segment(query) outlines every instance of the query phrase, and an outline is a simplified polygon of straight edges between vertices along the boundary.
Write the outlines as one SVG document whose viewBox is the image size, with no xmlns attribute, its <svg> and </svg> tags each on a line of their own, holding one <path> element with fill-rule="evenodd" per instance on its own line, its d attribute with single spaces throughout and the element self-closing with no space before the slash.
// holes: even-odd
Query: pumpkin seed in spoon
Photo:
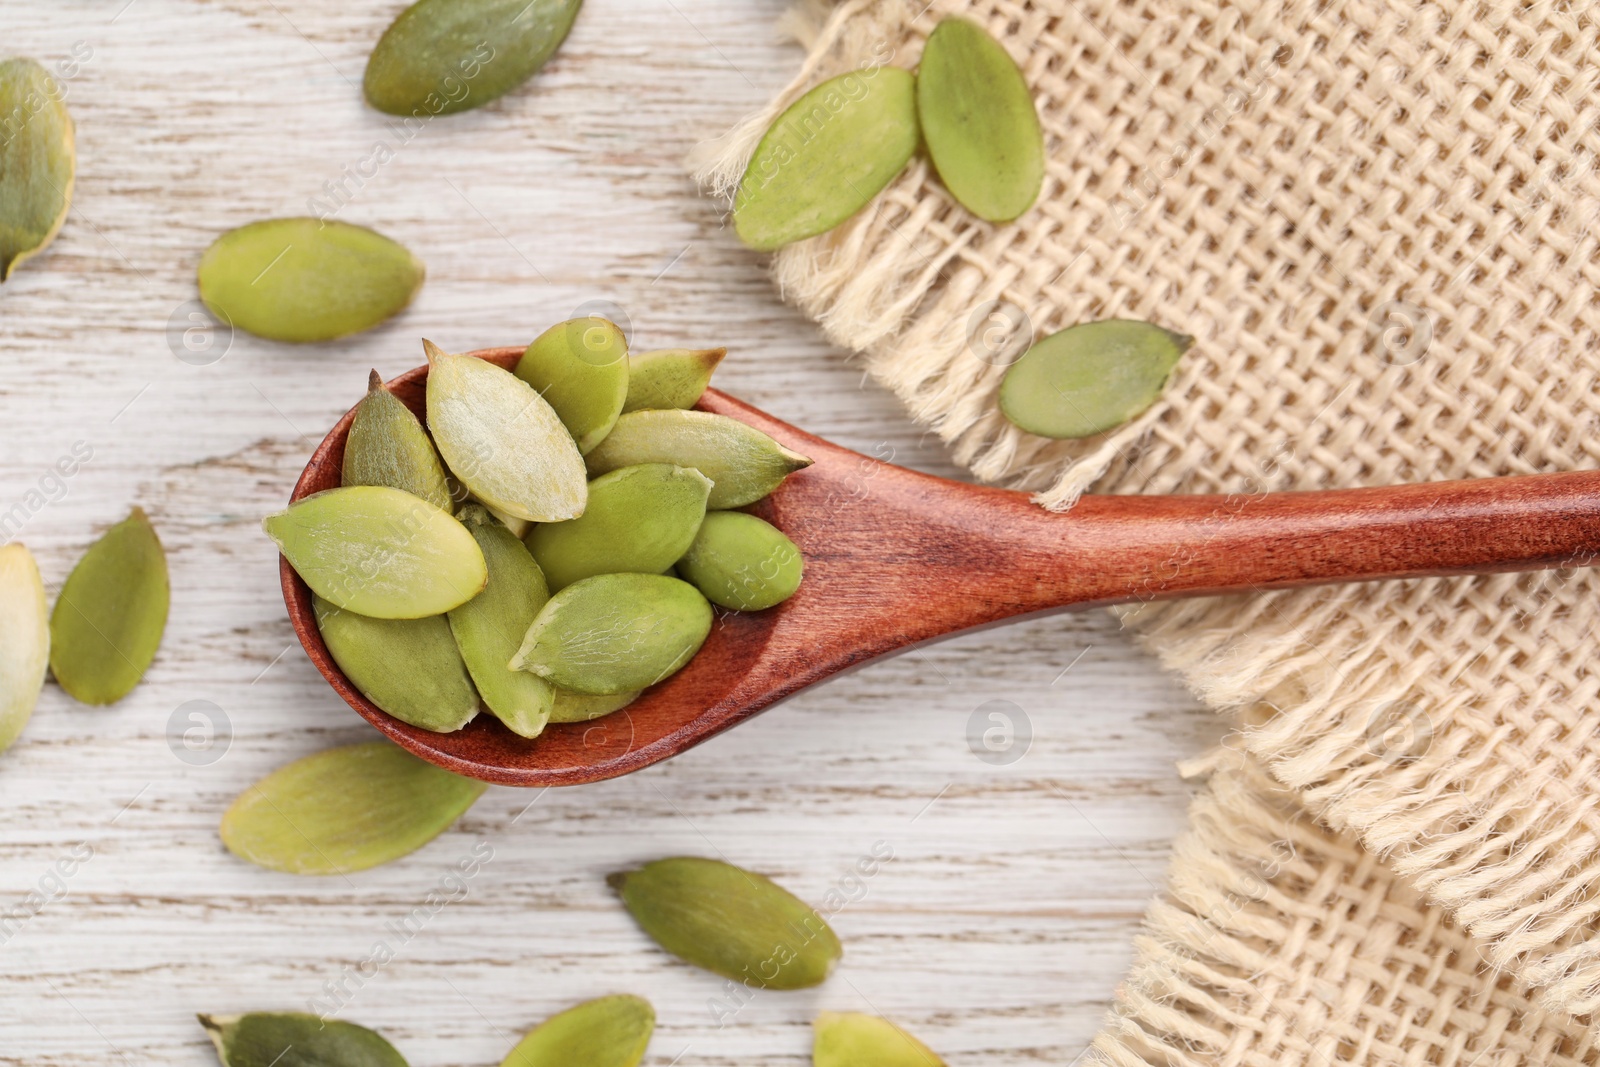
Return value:
<svg viewBox="0 0 1600 1067">
<path fill-rule="evenodd" d="M 478 694 L 444 615 L 413 619 L 378 619 L 340 609 L 322 598 L 313 597 L 314 610 L 321 634 L 335 663 L 356 688 L 383 711 L 409 724 L 441 734 L 459 730 L 474 718 L 479 708 Z"/>
<path fill-rule="evenodd" d="M 503 1061 L 501 1067 L 638 1067 L 652 1037 L 656 1014 L 648 1001 L 633 995 L 615 995 L 588 1001 L 551 1017 L 526 1035 Z"/>
<path fill-rule="evenodd" d="M 306 1013 L 255 1012 L 231 1016 L 199 1014 L 198 1019 L 212 1040 L 222 1067 L 408 1067 L 405 1060 L 384 1037 L 360 1025 Z"/>
<path fill-rule="evenodd" d="M 22 544 L 14 542 L 0 547 L 0 751 L 5 750 L 17 739 L 34 711 L 43 685 L 49 660 L 50 629 L 45 590 L 34 558 Z"/>
<path fill-rule="evenodd" d="M 1043 135 L 1031 93 L 1019 68 L 1004 47 L 976 22 L 962 17 L 947 17 L 932 31 L 922 55 L 916 82 L 918 114 L 928 153 L 946 188 L 968 211 L 990 222 L 1010 222 L 1026 212 L 1038 198 L 1045 172 Z"/>
<path fill-rule="evenodd" d="M 1144 411 L 1159 399 L 1172 373 L 1193 339 L 1141 321 L 1107 320 L 1076 325 L 1052 335 L 1034 345 L 1008 369 L 998 394 L 1001 411 L 1018 428 L 1045 437 L 1065 439 L 1088 437 L 1117 427 Z"/>
<path fill-rule="evenodd" d="M 558 324 L 548 330 L 528 346 L 515 369 L 515 375 L 533 387 L 549 403 L 578 444 L 579 451 L 585 453 L 593 449 L 613 427 L 629 392 L 629 364 L 626 338 L 616 325 L 600 317 L 586 317 Z"/>
<path fill-rule="evenodd" d="M 554 590 L 559 590 L 579 580 L 599 574 L 627 572 L 653 574 L 666 570 L 689 549 L 705 516 L 711 481 L 697 470 L 659 463 L 620 468 L 590 482 L 587 510 L 581 517 L 566 522 L 539 524 L 528 533 L 525 543 Z"/>
<path fill-rule="evenodd" d="M 549 403 L 525 382 L 498 366 L 472 356 L 447 354 L 425 340 L 430 367 L 426 395 L 428 423 L 443 458 L 457 478 L 483 503 L 517 518 L 539 522 L 564 521 L 582 513 L 586 502 L 587 480 L 582 457 L 573 438 Z"/>
<path fill-rule="evenodd" d="M 813 1067 L 944 1067 L 944 1061 L 918 1040 L 886 1019 L 859 1013 L 821 1012 L 814 1023 Z"/>
<path fill-rule="evenodd" d="M 642 410 L 621 415 L 609 436 L 585 458 L 591 477 L 632 465 L 663 463 L 695 468 L 714 482 L 706 505 L 710 509 L 736 508 L 755 502 L 773 491 L 787 475 L 810 465 L 811 460 L 786 448 L 762 432 L 730 417 L 691 410 Z"/>
<path fill-rule="evenodd" d="M 295 874 L 320 875 L 349 873 L 374 867 L 417 850 L 453 824 L 486 789 L 485 783 L 451 774 L 385 741 L 343 746 L 304 757 L 274 771 L 241 794 L 224 815 L 220 829 L 224 845 L 239 858 L 269 869 Z"/>
<path fill-rule="evenodd" d="M 263 521 L 263 527 L 311 590 L 339 607 L 375 618 L 410 619 L 442 614 L 476 596 L 488 580 L 483 554 L 469 532 L 449 513 L 413 495 L 384 485 L 334 488 L 307 497 Z"/>
<path fill-rule="evenodd" d="M 431 441 L 413 412 L 385 387 L 375 369 L 370 375 L 368 393 L 358 406 L 347 436 L 342 464 L 342 486 L 376 485 L 388 486 L 410 493 L 446 511 L 452 510 L 452 498 L 443 466 Z"/>
<path fill-rule="evenodd" d="M 511 664 L 514 669 L 529 670 L 566 689 L 594 695 L 615 694 L 646 688 L 679 670 L 699 649 L 709 634 L 713 612 L 704 597 L 690 585 L 675 578 L 644 574 L 605 574 L 584 579 L 556 593 L 535 618 Z"/>
<path fill-rule="evenodd" d="M 540 676 L 508 667 L 532 621 L 550 597 L 545 577 L 521 541 L 479 506 L 467 506 L 458 516 L 483 551 L 490 575 L 483 593 L 448 613 L 449 627 L 486 706 L 513 732 L 526 738 L 538 737 L 550 717 L 555 695 L 554 687 Z"/>
<path fill-rule="evenodd" d="M 587 722 L 622 709 L 638 698 L 639 691 L 630 691 L 617 694 L 589 695 L 555 687 L 553 704 L 549 717 L 549 722 L 560 723 Z"/>
<path fill-rule="evenodd" d="M 714 371 L 726 355 L 726 348 L 701 350 L 679 349 L 659 350 L 630 355 L 627 396 L 622 409 L 623 413 L 645 409 L 685 409 L 694 407 L 708 386 Z"/>
<path fill-rule="evenodd" d="M 785 601 L 798 589 L 803 573 L 803 561 L 797 546 L 779 530 L 758 517 L 741 512 L 721 511 L 707 514 L 695 539 L 676 565 L 681 576 L 699 589 L 712 603 L 734 610 L 747 611 L 764 610 Z"/>
<path fill-rule="evenodd" d="M 331 340 L 370 329 L 406 308 L 424 280 L 423 264 L 400 244 L 368 228 L 332 220 L 296 217 L 259 221 L 221 235 L 202 256 L 197 273 L 201 299 L 219 319 L 264 338 L 292 342 L 314 342 Z"/>
<path fill-rule="evenodd" d="M 92 705 L 113 704 L 127 695 L 140 681 L 159 648 L 167 619 L 170 598 L 166 559 L 159 539 L 142 509 L 135 507 L 127 519 L 111 527 L 86 553 L 71 572 L 58 597 L 50 622 L 50 660 L 52 672 L 63 689 L 80 702 Z"/>
<path fill-rule="evenodd" d="M 64 104 L 64 93 L 45 69 L 33 60 L 17 57 L 0 62 L 0 188 L 0 283 L 8 279 L 16 266 L 46 248 L 56 236 L 69 213 L 75 177 L 75 143 L 73 122 Z"/>
</svg>

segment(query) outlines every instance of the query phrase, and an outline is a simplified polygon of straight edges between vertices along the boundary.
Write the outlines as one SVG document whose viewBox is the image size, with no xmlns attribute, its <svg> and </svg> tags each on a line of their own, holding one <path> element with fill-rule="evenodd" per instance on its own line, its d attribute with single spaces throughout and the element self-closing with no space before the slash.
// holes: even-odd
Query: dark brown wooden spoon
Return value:
<svg viewBox="0 0 1600 1067">
<path fill-rule="evenodd" d="M 586 724 L 551 725 L 537 741 L 518 738 L 485 713 L 460 732 L 441 735 L 403 724 L 367 701 L 335 666 L 315 625 L 310 592 L 286 561 L 281 562 L 282 585 L 292 624 L 313 663 L 350 706 L 404 748 L 451 771 L 497 783 L 521 786 L 568 785 L 620 776 L 680 753 L 828 676 L 912 645 L 1020 616 L 1112 604 L 1390 578 L 1514 571 L 1593 563 L 1600 550 L 1600 472 L 1580 472 L 1329 491 L 1225 496 L 1088 495 L 1068 514 L 1048 513 L 1019 492 L 959 483 L 906 470 L 828 443 L 716 391 L 708 391 L 700 407 L 747 422 L 816 461 L 751 510 L 781 528 L 803 551 L 806 576 L 796 596 L 777 608 L 755 613 L 720 613 L 710 638 L 689 665 L 622 711 Z M 295 488 L 292 499 L 338 486 L 351 411 L 324 438 Z M 390 389 L 422 417 L 427 367 L 420 367 L 390 382 Z M 503 367 L 514 367 L 522 348 L 497 348 L 474 353 Z"/>
</svg>

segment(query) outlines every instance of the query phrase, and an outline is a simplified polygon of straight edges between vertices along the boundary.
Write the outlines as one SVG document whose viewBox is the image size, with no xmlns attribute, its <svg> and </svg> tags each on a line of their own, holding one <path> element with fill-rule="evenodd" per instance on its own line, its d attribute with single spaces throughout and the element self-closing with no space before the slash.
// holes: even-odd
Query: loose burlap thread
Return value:
<svg viewBox="0 0 1600 1067">
<path fill-rule="evenodd" d="M 774 281 L 982 477 L 1033 489 L 1046 507 L 1068 509 L 1082 491 L 1230 493 L 1241 508 L 1260 492 L 1593 468 L 1599 456 L 1596 329 L 1600 31 L 1582 6 L 1560 3 L 1370 0 L 848 0 L 791 17 L 810 54 L 789 90 L 703 152 L 698 173 L 711 189 L 730 195 L 761 133 L 782 108 L 825 77 L 880 61 L 911 67 L 938 18 L 959 13 L 984 23 L 1016 56 L 1038 100 L 1051 162 L 1039 206 L 1012 225 L 986 225 L 956 206 L 921 159 L 851 222 L 774 256 Z M 1418 580 L 1146 606 L 1124 613 L 1150 648 L 1207 702 L 1239 719 L 1238 753 L 1201 796 L 1097 1054 L 1120 1063 L 1599 1063 L 1587 1035 L 1600 1002 L 1600 814 L 1596 572 L 1579 569 L 1514 576 Z M 1144 318 L 1197 336 L 1163 400 L 1125 427 L 1086 442 L 1049 442 L 1011 428 L 994 402 L 1006 364 L 1032 340 L 1076 322 L 1108 317 Z M 1303 826 L 1306 865 L 1250 875 L 1286 823 Z M 1261 889 L 1247 908 L 1227 904 L 1240 879 Z"/>
</svg>

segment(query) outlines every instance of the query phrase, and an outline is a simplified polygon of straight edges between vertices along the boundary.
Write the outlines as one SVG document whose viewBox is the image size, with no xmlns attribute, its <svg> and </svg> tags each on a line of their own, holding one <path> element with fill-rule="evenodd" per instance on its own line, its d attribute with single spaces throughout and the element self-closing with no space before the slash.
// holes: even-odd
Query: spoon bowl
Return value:
<svg viewBox="0 0 1600 1067">
<path fill-rule="evenodd" d="M 508 786 L 574 785 L 624 775 L 685 751 L 830 675 L 933 639 L 1027 615 L 1113 604 L 1340 582 L 1590 565 L 1600 551 L 1600 472 L 1577 472 L 1332 491 L 1184 496 L 1085 496 L 1070 513 L 1050 513 L 1019 492 L 960 483 L 913 472 L 826 442 L 712 389 L 698 407 L 744 421 L 815 461 L 749 510 L 781 529 L 803 553 L 806 574 L 797 593 L 778 607 L 758 612 L 718 612 L 710 636 L 687 666 L 616 713 L 586 723 L 551 724 L 537 740 L 518 737 L 485 711 L 461 731 L 442 735 L 405 724 L 368 702 L 335 665 L 316 626 L 310 590 L 284 559 L 280 563 L 283 592 L 293 626 L 312 663 L 351 707 L 403 748 L 453 772 Z M 318 446 L 293 492 L 293 501 L 339 485 L 352 408 Z M 425 365 L 388 382 L 391 392 L 425 420 Z M 523 349 L 499 348 L 472 353 L 509 370 Z"/>
</svg>

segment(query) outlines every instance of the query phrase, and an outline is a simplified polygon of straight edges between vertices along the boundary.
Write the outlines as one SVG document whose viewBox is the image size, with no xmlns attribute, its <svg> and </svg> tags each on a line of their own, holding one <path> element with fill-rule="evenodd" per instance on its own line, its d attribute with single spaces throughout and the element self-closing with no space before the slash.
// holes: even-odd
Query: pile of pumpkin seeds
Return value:
<svg viewBox="0 0 1600 1067">
<path fill-rule="evenodd" d="M 694 409 L 724 350 L 667 350 L 630 356 L 623 332 L 608 320 L 588 316 L 556 325 L 530 344 L 513 371 L 424 342 L 430 366 L 426 390 L 427 427 L 373 375 L 345 442 L 341 487 L 312 495 L 265 519 L 264 528 L 313 592 L 318 625 L 329 652 L 349 680 L 378 707 L 407 723 L 436 732 L 458 731 L 484 707 L 522 737 L 536 738 L 549 722 L 583 721 L 614 712 L 688 663 L 710 632 L 715 609 L 764 610 L 787 600 L 799 586 L 804 565 L 795 544 L 763 519 L 735 510 L 757 502 L 810 461 L 739 420 Z"/>
</svg>

